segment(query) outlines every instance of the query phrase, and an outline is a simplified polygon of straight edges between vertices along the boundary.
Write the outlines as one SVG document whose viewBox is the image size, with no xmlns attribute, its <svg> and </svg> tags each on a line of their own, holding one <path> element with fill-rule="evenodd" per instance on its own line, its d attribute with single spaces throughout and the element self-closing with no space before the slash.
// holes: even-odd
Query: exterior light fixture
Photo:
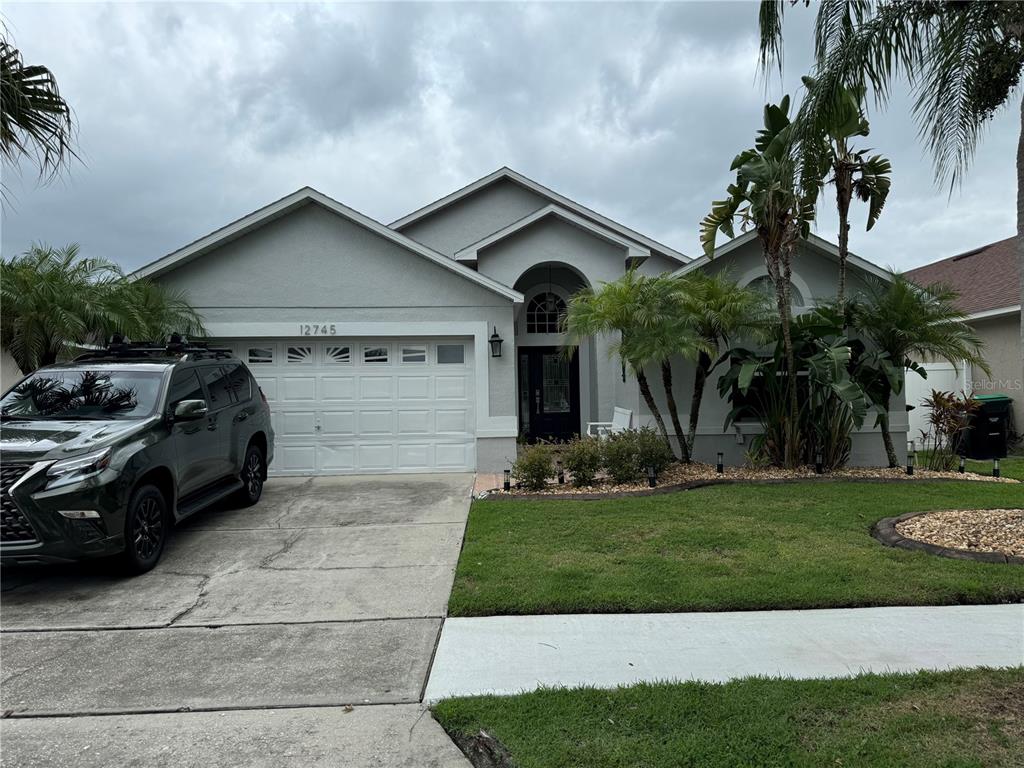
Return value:
<svg viewBox="0 0 1024 768">
<path fill-rule="evenodd" d="M 823 474 L 823 458 L 821 450 L 817 450 L 815 458 L 815 473 L 819 475 Z"/>
<path fill-rule="evenodd" d="M 495 326 L 492 334 L 489 338 L 489 342 L 491 354 L 492 357 L 497 358 L 501 358 L 501 348 L 503 340 L 498 334 Z"/>
<path fill-rule="evenodd" d="M 958 472 L 962 474 L 965 473 L 965 467 L 966 459 L 964 455 L 959 456 L 959 463 Z"/>
<path fill-rule="evenodd" d="M 557 481 L 559 485 L 563 485 L 565 482 L 565 476 L 564 469 L 562 465 L 562 461 L 560 459 L 556 461 L 557 469 Z"/>
<path fill-rule="evenodd" d="M 907 476 L 912 476 L 914 473 L 914 467 L 916 456 L 916 452 L 914 442 L 910 441 L 908 444 L 908 448 L 906 472 Z"/>
<path fill-rule="evenodd" d="M 510 477 L 510 469 L 504 469 L 503 490 L 505 491 L 509 491 L 511 486 Z"/>
<path fill-rule="evenodd" d="M 717 453 L 717 464 L 716 468 L 718 473 L 720 474 L 724 473 L 724 455 L 721 451 Z"/>
<path fill-rule="evenodd" d="M 1000 469 L 999 458 L 994 456 L 993 463 L 992 476 L 997 478 L 1001 476 Z"/>
<path fill-rule="evenodd" d="M 652 488 L 656 487 L 657 481 L 655 469 L 653 466 L 647 466 L 647 473 L 648 485 Z"/>
</svg>

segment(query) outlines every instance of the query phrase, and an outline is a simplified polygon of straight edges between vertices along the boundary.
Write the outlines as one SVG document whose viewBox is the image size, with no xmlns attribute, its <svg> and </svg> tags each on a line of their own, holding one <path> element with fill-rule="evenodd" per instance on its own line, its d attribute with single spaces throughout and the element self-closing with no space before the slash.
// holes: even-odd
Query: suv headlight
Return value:
<svg viewBox="0 0 1024 768">
<path fill-rule="evenodd" d="M 100 451 L 56 462 L 47 471 L 47 475 L 50 479 L 46 488 L 58 487 L 79 481 L 85 478 L 98 473 L 110 465 L 112 449 L 108 448 Z"/>
</svg>

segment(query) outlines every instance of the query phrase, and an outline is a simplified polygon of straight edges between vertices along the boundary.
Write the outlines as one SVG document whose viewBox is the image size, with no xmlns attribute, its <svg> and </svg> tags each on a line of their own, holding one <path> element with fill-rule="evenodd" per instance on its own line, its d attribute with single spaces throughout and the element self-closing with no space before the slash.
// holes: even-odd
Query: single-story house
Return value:
<svg viewBox="0 0 1024 768">
<path fill-rule="evenodd" d="M 980 394 L 1004 394 L 1012 398 L 1016 430 L 1024 433 L 1024 345 L 1022 339 L 1021 279 L 1017 253 L 1018 237 L 1012 237 L 907 271 L 907 276 L 919 285 L 942 283 L 952 286 L 959 294 L 958 306 L 985 345 L 985 359 L 991 369 L 991 375 L 965 361 L 925 363 L 928 379 L 910 375 L 907 381 L 907 403 L 916 406 L 933 389 Z M 911 437 L 919 437 L 927 414 L 919 406 L 911 414 Z"/>
<path fill-rule="evenodd" d="M 562 354 L 558 318 L 574 291 L 616 279 L 633 266 L 645 274 L 728 268 L 745 284 L 766 279 L 758 244 L 750 234 L 722 244 L 713 260 L 697 260 L 590 209 L 508 168 L 503 168 L 385 226 L 311 188 L 300 189 L 136 271 L 185 292 L 218 342 L 229 346 L 251 367 L 272 408 L 276 434 L 275 473 L 288 474 L 502 470 L 515 458 L 519 438 L 567 438 L 586 431 L 589 422 L 610 421 L 616 406 L 631 411 L 633 427 L 650 422 L 635 381 L 609 353 L 610 338 L 590 338 L 570 357 Z M 757 424 L 722 431 L 727 407 L 709 385 L 703 405 L 696 456 L 709 461 L 721 449 L 729 462 L 741 462 Z M 800 307 L 834 293 L 836 248 L 814 236 L 803 245 L 794 271 L 794 303 Z M 868 424 L 855 438 L 854 463 L 884 463 L 881 438 Z M 688 407 L 693 366 L 677 362 L 677 402 Z M 850 266 L 852 284 L 888 272 L 855 257 Z M 893 405 L 892 426 L 897 445 L 906 444 L 906 412 L 901 399 Z"/>
</svg>

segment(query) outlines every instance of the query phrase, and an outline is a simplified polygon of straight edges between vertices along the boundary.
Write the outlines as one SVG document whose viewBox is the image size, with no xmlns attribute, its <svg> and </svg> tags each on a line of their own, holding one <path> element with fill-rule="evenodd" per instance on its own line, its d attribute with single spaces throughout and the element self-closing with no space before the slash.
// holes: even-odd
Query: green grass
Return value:
<svg viewBox="0 0 1024 768">
<path fill-rule="evenodd" d="M 545 690 L 513 697 L 485 697 L 447 700 L 435 705 L 434 716 L 459 744 L 483 730 L 505 745 L 516 768 L 671 768 L 675 766 L 853 766 L 915 768 L 1020 766 L 1024 761 L 1024 667 L 1013 670 L 981 670 L 860 677 L 854 679 L 805 681 L 750 679 L 721 684 L 696 683 L 641 685 L 615 690 Z"/>
<path fill-rule="evenodd" d="M 1001 476 L 1024 481 L 1024 457 L 1016 456 L 1012 456 L 1000 460 L 1000 464 Z M 968 460 L 965 467 L 969 471 L 984 475 L 991 475 L 992 471 L 992 461 L 980 461 Z"/>
<path fill-rule="evenodd" d="M 479 501 L 472 508 L 449 606 L 452 616 L 555 613 L 701 611 L 974 603 L 1024 600 L 1024 567 L 949 559 L 883 546 L 868 533 L 877 520 L 911 511 L 956 508 L 991 508 L 1024 506 L 1024 486 L 1013 484 L 917 481 L 905 483 L 837 483 L 721 486 L 665 495 L 598 501 Z"/>
</svg>

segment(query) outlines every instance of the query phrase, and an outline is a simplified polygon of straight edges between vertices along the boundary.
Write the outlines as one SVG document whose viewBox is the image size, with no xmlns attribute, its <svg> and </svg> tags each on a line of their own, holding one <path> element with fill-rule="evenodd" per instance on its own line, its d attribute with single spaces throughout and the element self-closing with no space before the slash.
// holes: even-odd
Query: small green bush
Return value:
<svg viewBox="0 0 1024 768">
<path fill-rule="evenodd" d="M 544 489 L 548 480 L 553 476 L 553 452 L 551 446 L 542 444 L 523 446 L 517 459 L 512 465 L 511 476 L 516 482 L 517 486 L 536 491 Z"/>
<path fill-rule="evenodd" d="M 657 474 L 661 474 L 676 459 L 662 436 L 651 427 L 645 427 L 636 431 L 635 438 L 637 448 L 639 465 L 645 474 L 648 467 L 653 467 Z"/>
<path fill-rule="evenodd" d="M 602 448 L 601 441 L 593 437 L 581 437 L 570 441 L 562 450 L 562 462 L 564 467 L 571 475 L 573 485 L 578 487 L 589 486 L 593 484 L 596 475 L 602 466 Z"/>
<path fill-rule="evenodd" d="M 628 430 L 610 435 L 603 441 L 602 450 L 604 467 L 615 484 L 625 484 L 637 482 L 643 475 L 644 469 L 640 462 L 639 447 L 636 430 Z"/>
</svg>

